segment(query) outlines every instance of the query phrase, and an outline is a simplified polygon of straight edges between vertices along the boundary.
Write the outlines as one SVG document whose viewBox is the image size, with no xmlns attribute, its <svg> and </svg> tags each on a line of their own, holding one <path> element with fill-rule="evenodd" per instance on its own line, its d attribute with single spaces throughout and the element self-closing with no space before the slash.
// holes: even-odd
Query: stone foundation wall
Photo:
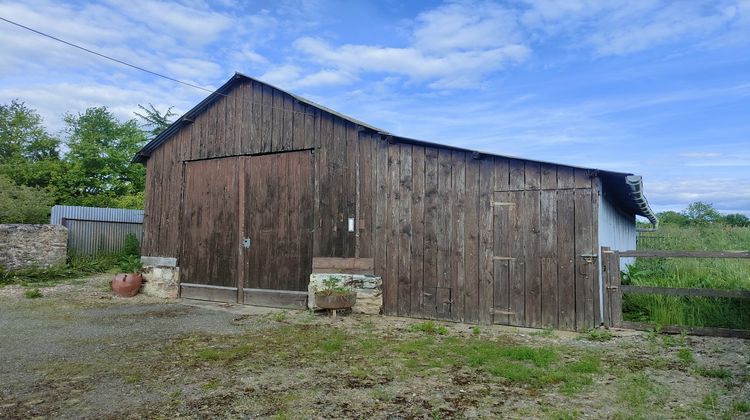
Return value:
<svg viewBox="0 0 750 420">
<path fill-rule="evenodd" d="M 6 270 L 16 270 L 29 267 L 48 267 L 66 262 L 68 231 L 64 226 L 58 225 L 26 224 L 1 224 L 0 229 L 0 265 Z"/>
<path fill-rule="evenodd" d="M 357 296 L 357 300 L 352 310 L 355 313 L 372 314 L 376 315 L 382 313 L 383 302 L 382 297 L 382 279 L 379 277 L 363 275 L 349 274 L 339 274 L 313 273 L 310 277 L 310 281 L 308 287 L 308 308 L 312 310 L 319 309 L 315 304 L 315 292 L 325 288 L 324 281 L 331 278 L 336 280 L 336 285 L 349 288 L 356 292 Z"/>
<path fill-rule="evenodd" d="M 141 261 L 143 265 L 142 273 L 143 279 L 143 283 L 141 289 L 141 293 L 151 296 L 163 298 L 177 298 L 179 293 L 179 267 L 176 266 L 176 259 L 172 258 L 150 257 L 141 257 Z"/>
</svg>

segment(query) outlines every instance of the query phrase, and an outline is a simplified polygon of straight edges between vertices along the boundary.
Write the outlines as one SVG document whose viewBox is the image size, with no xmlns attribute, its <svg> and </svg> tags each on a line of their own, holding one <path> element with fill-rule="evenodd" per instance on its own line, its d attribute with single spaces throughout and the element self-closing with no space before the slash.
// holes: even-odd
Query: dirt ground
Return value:
<svg viewBox="0 0 750 420">
<path fill-rule="evenodd" d="M 24 298 L 24 288 L 17 286 L 0 287 L 0 418 L 52 417 L 57 418 L 419 418 L 743 418 L 750 414 L 750 343 L 745 340 L 662 335 L 651 333 L 596 331 L 582 334 L 433 322 L 402 318 L 352 315 L 331 318 L 322 314 L 203 303 L 165 301 L 138 295 L 130 300 L 110 296 L 107 275 L 42 289 L 42 298 Z"/>
</svg>

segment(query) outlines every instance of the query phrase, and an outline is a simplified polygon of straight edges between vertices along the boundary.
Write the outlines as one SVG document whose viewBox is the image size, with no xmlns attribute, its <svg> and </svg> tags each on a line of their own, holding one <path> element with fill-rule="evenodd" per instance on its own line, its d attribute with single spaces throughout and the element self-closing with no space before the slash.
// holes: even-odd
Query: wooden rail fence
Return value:
<svg viewBox="0 0 750 420">
<path fill-rule="evenodd" d="M 678 258 L 719 258 L 750 259 L 750 252 L 744 251 L 633 251 L 614 251 L 607 247 L 602 247 L 602 270 L 605 289 L 604 325 L 612 327 L 645 330 L 653 329 L 652 325 L 645 323 L 624 321 L 622 310 L 622 294 L 653 294 L 673 296 L 704 297 L 711 297 L 745 299 L 750 299 L 750 290 L 735 290 L 700 288 L 678 288 L 625 285 L 621 285 L 620 266 L 620 257 Z M 689 334 L 744 338 L 750 340 L 750 330 L 708 327 L 699 327 L 670 325 L 661 327 L 661 332 L 672 333 L 685 332 Z"/>
</svg>

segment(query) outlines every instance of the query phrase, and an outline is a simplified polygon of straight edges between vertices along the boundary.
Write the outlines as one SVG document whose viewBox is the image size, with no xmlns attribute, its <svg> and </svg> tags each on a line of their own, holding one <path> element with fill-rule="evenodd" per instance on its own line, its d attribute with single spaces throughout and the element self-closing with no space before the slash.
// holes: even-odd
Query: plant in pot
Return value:
<svg viewBox="0 0 750 420">
<path fill-rule="evenodd" d="M 333 310 L 335 315 L 335 310 L 348 309 L 353 307 L 356 302 L 356 292 L 352 291 L 350 288 L 340 285 L 336 279 L 330 276 L 328 279 L 323 281 L 323 288 L 315 293 L 315 305 L 322 309 Z"/>
<path fill-rule="evenodd" d="M 131 297 L 137 294 L 142 284 L 142 276 L 140 272 L 142 265 L 139 257 L 134 255 L 123 256 L 120 262 L 120 273 L 116 274 L 111 283 L 112 290 L 117 296 L 124 297 Z"/>
</svg>

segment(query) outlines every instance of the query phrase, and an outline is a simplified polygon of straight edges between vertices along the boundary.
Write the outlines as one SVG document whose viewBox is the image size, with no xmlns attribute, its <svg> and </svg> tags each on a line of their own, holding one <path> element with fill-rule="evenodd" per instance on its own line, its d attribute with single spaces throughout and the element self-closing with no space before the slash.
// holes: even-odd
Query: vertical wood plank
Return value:
<svg viewBox="0 0 750 420">
<path fill-rule="evenodd" d="M 478 209 L 479 225 L 479 320 L 481 324 L 490 324 L 492 320 L 492 313 L 494 309 L 493 260 L 494 249 L 493 244 L 493 213 L 491 205 L 495 181 L 494 177 L 495 173 L 494 160 L 490 158 L 481 159 L 480 168 L 479 205 Z"/>
<path fill-rule="evenodd" d="M 273 120 L 272 111 L 274 104 L 274 96 L 272 88 L 266 85 L 260 85 L 262 90 L 261 126 L 260 124 L 261 134 L 261 152 L 269 152 L 273 150 Z"/>
<path fill-rule="evenodd" d="M 411 238 L 412 234 L 411 215 L 412 173 L 412 146 L 408 144 L 399 144 L 399 173 L 398 218 L 398 298 L 398 315 L 405 316 L 410 314 L 411 288 Z"/>
<path fill-rule="evenodd" d="M 576 325 L 576 313 L 575 248 L 575 194 L 573 189 L 562 189 L 557 192 L 557 218 L 559 222 L 557 232 L 558 284 L 558 316 L 559 328 L 567 330 L 574 330 Z M 561 185 L 567 183 L 568 174 L 559 178 Z M 572 181 L 572 172 L 568 178 Z"/>
<path fill-rule="evenodd" d="M 464 310 L 463 315 L 464 322 L 475 323 L 479 322 L 479 225 L 478 210 L 480 205 L 479 184 L 480 160 L 467 158 L 465 173 L 465 211 L 464 220 L 465 250 L 464 259 L 465 281 L 463 293 Z"/>
<path fill-rule="evenodd" d="M 536 190 L 527 190 L 524 195 L 525 200 L 524 231 L 524 248 L 526 266 L 525 271 L 526 292 L 525 299 L 525 313 L 526 318 L 525 323 L 527 327 L 537 328 L 541 327 L 541 266 L 540 249 L 541 245 L 540 240 L 540 191 Z M 528 187 L 535 188 L 535 181 Z M 535 168 L 533 170 L 534 175 L 539 173 Z M 529 173 L 527 172 L 527 181 L 529 178 Z M 535 175 L 531 177 L 538 179 Z"/>
<path fill-rule="evenodd" d="M 374 264 L 374 268 L 375 274 L 385 279 L 386 277 L 386 257 L 387 235 L 387 227 L 386 222 L 387 218 L 388 196 L 388 177 L 387 144 L 381 140 L 375 142 L 376 166 L 376 181 L 375 188 L 376 199 L 374 203 L 375 208 L 374 229 L 374 253 L 375 257 Z"/>
<path fill-rule="evenodd" d="M 593 283 L 595 262 L 582 256 L 586 254 L 592 254 L 592 206 L 590 189 L 575 189 L 575 236 L 576 310 L 576 329 L 580 330 L 593 327 L 594 323 L 594 296 Z"/>
<path fill-rule="evenodd" d="M 611 309 L 612 325 L 615 327 L 622 327 L 622 301 L 621 280 L 619 255 L 616 251 L 609 258 L 610 266 L 614 268 L 610 271 L 612 289 L 611 296 Z"/>
<path fill-rule="evenodd" d="M 525 179 L 524 189 L 529 190 L 539 190 L 541 186 L 541 168 L 540 163 L 536 162 L 526 161 L 524 165 Z"/>
<path fill-rule="evenodd" d="M 514 191 L 523 190 L 525 186 L 525 168 L 523 160 L 513 159 L 509 159 L 509 190 Z"/>
<path fill-rule="evenodd" d="M 271 94 L 272 101 L 271 104 L 271 146 L 270 151 L 278 151 L 283 150 L 284 112 L 283 113 L 284 103 L 284 94 L 275 89 L 272 89 Z"/>
<path fill-rule="evenodd" d="M 549 164 L 545 163 L 541 165 L 541 189 L 558 189 L 557 180 L 557 165 Z"/>
<path fill-rule="evenodd" d="M 290 150 L 294 149 L 294 108 L 293 100 L 291 96 L 284 94 L 282 98 L 283 109 L 281 111 L 283 121 L 282 142 L 281 150 Z"/>
<path fill-rule="evenodd" d="M 343 211 L 342 226 L 343 252 L 342 256 L 347 257 L 355 257 L 356 252 L 357 228 L 357 221 L 356 217 L 357 207 L 357 147 L 358 131 L 354 125 L 347 122 L 344 126 L 345 147 L 344 151 L 342 170 L 343 192 L 342 197 Z M 355 222 L 355 228 L 354 232 L 348 232 L 348 218 L 354 218 Z"/>
<path fill-rule="evenodd" d="M 263 88 L 256 82 L 252 82 L 251 87 L 252 97 L 251 95 L 252 104 L 250 134 L 250 145 L 249 153 L 259 153 L 264 150 L 263 147 L 264 122 L 263 117 L 263 105 L 264 107 Z"/>
<path fill-rule="evenodd" d="M 437 210 L 437 240 L 438 258 L 437 262 L 438 278 L 437 288 L 451 288 L 451 251 L 452 199 L 451 195 L 452 183 L 451 175 L 452 171 L 451 151 L 444 149 L 438 149 L 438 194 L 442 201 Z M 439 309 L 444 307 L 444 310 L 438 312 L 438 316 L 445 317 L 450 317 L 450 306 L 450 302 L 438 301 L 437 304 Z"/>
<path fill-rule="evenodd" d="M 573 168 L 564 166 L 558 166 L 557 170 L 558 188 L 561 189 L 568 189 L 575 188 L 575 177 Z"/>
<path fill-rule="evenodd" d="M 412 178 L 411 201 L 411 227 L 412 231 L 411 244 L 411 263 L 410 286 L 410 315 L 417 317 L 422 316 L 422 299 L 424 272 L 424 211 L 425 177 L 425 147 L 415 145 L 412 148 Z"/>
<path fill-rule="evenodd" d="M 511 206 L 509 215 L 510 223 L 510 257 L 512 257 L 509 276 L 510 292 L 509 302 L 510 312 L 508 321 L 510 325 L 522 326 L 526 324 L 525 313 L 525 297 L 526 293 L 525 288 L 526 284 L 525 279 L 526 260 L 525 247 L 525 215 L 526 209 L 524 208 L 525 200 L 525 193 L 522 191 L 514 191 L 509 195 L 510 201 L 516 205 Z"/>
<path fill-rule="evenodd" d="M 465 211 L 466 153 L 462 151 L 452 151 L 452 183 L 451 194 L 452 210 L 451 223 L 452 227 L 451 238 L 451 276 L 450 280 L 452 293 L 451 318 L 457 321 L 463 320 L 464 307 L 465 269 L 464 265 L 465 261 Z"/>
<path fill-rule="evenodd" d="M 585 189 L 591 188 L 592 184 L 591 183 L 591 178 L 588 170 L 582 169 L 577 169 L 577 167 L 574 171 L 575 181 L 575 188 L 587 188 Z"/>
<path fill-rule="evenodd" d="M 558 304 L 558 264 L 557 251 L 558 247 L 557 228 L 559 222 L 557 218 L 557 191 L 552 189 L 541 191 L 541 216 L 540 220 L 541 248 L 541 284 L 542 326 L 558 328 L 558 315 L 559 311 Z M 570 221 L 563 221 L 564 224 Z"/>
<path fill-rule="evenodd" d="M 399 280 L 398 276 L 399 270 L 398 264 L 399 246 L 399 202 L 400 194 L 399 185 L 400 169 L 399 148 L 397 144 L 388 144 L 388 195 L 387 228 L 386 269 L 387 274 L 384 280 L 384 309 L 385 313 L 394 315 L 398 314 L 398 298 Z"/>
<path fill-rule="evenodd" d="M 373 204 L 375 191 L 373 190 L 374 182 L 375 159 L 373 153 L 376 140 L 373 138 L 373 134 L 361 130 L 358 134 L 359 141 L 357 142 L 358 152 L 357 158 L 358 162 L 358 190 L 357 201 L 358 205 L 357 224 L 357 257 L 364 258 L 369 258 L 373 257 Z"/>
<path fill-rule="evenodd" d="M 333 143 L 333 120 L 329 115 L 325 114 L 321 120 L 321 146 L 318 160 L 319 164 L 319 212 L 318 227 L 316 241 L 319 247 L 319 252 L 315 255 L 322 256 L 334 256 L 333 249 L 333 238 L 336 236 L 334 230 L 336 226 L 334 208 L 331 200 L 334 193 L 333 184 L 335 179 L 333 176 L 330 160 L 336 159 L 328 155 L 335 156 L 335 152 L 331 144 Z"/>
<path fill-rule="evenodd" d="M 507 158 L 495 157 L 495 182 L 494 191 L 508 191 L 510 188 L 510 163 Z"/>
<path fill-rule="evenodd" d="M 511 225 L 511 217 L 514 213 L 514 206 L 508 205 L 495 205 L 493 208 L 493 228 L 494 238 L 493 242 L 494 250 L 493 255 L 500 258 L 494 260 L 493 267 L 494 290 L 493 317 L 493 323 L 507 325 L 509 324 L 509 315 L 512 310 L 510 302 L 511 295 L 510 282 L 510 275 L 511 265 L 516 263 L 514 261 L 507 259 L 511 257 L 511 243 L 510 239 Z M 511 193 L 504 191 L 494 192 L 494 201 L 500 203 L 508 203 L 512 202 Z"/>
<path fill-rule="evenodd" d="M 424 250 L 424 272 L 422 298 L 423 305 L 422 312 L 425 317 L 432 318 L 437 317 L 437 305 L 438 267 L 438 208 L 441 204 L 438 192 L 438 151 L 434 148 L 425 148 L 425 183 Z"/>
</svg>

